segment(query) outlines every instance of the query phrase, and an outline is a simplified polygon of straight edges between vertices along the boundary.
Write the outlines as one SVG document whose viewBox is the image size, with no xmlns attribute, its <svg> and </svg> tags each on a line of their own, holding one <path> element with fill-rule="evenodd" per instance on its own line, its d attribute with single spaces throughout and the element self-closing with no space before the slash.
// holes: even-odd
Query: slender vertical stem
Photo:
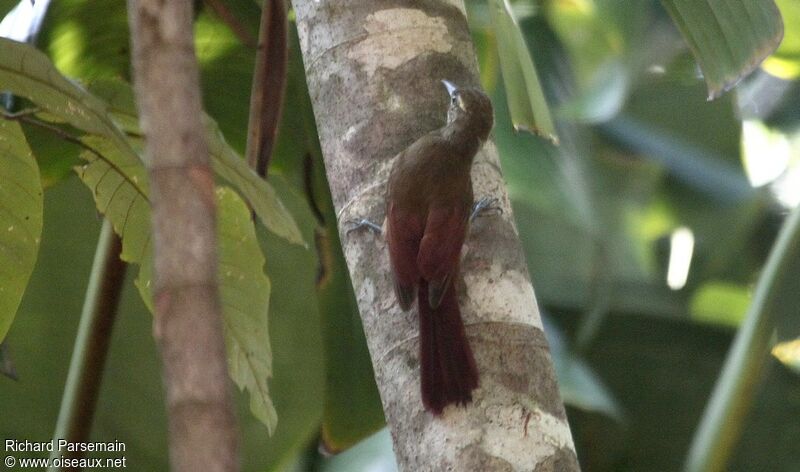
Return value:
<svg viewBox="0 0 800 472">
<path fill-rule="evenodd" d="M 152 206 L 154 336 L 160 349 L 169 425 L 170 459 L 172 471 L 238 471 L 238 435 L 229 381 L 218 280 L 215 185 L 203 123 L 199 71 L 194 47 L 192 0 L 128 0 L 131 33 L 134 83 L 141 125 L 145 136 Z"/>
<path fill-rule="evenodd" d="M 119 257 L 122 243 L 114 233 L 111 224 L 105 220 L 99 238 L 87 289 L 58 419 L 53 439 L 64 439 L 70 442 L 84 442 L 88 440 L 103 374 L 103 370 L 109 347 L 111 335 L 126 270 L 126 265 Z M 77 457 L 82 454 L 78 452 L 53 451 L 52 457 L 66 456 Z M 50 470 L 59 470 L 51 466 Z"/>
<path fill-rule="evenodd" d="M 694 437 L 684 470 L 688 472 L 709 472 L 725 470 L 744 425 L 774 337 L 776 322 L 784 317 L 796 316 L 797 307 L 800 302 L 800 293 L 797 289 L 800 272 L 800 208 L 796 208 L 786 221 L 773 247 L 763 271 L 758 281 L 752 303 L 745 320 L 737 334 L 711 398 Z"/>
<path fill-rule="evenodd" d="M 288 64 L 287 11 L 285 0 L 267 0 L 263 3 L 257 51 L 252 84 L 246 158 L 251 167 L 262 177 L 266 176 L 280 118 L 286 83 L 286 76 Z"/>
</svg>

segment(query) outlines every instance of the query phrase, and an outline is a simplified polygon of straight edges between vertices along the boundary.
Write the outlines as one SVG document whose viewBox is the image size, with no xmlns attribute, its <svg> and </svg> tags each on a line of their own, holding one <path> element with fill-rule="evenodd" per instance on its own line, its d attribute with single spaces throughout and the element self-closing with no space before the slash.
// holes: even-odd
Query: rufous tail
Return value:
<svg viewBox="0 0 800 472">
<path fill-rule="evenodd" d="M 448 404 L 466 404 L 472 400 L 472 391 L 479 386 L 479 377 L 473 355 L 467 339 L 459 308 L 454 284 L 451 283 L 437 308 L 431 308 L 428 303 L 427 283 L 422 281 L 419 286 L 418 300 L 420 333 L 420 364 L 422 400 L 425 408 L 435 415 L 439 415 Z"/>
</svg>

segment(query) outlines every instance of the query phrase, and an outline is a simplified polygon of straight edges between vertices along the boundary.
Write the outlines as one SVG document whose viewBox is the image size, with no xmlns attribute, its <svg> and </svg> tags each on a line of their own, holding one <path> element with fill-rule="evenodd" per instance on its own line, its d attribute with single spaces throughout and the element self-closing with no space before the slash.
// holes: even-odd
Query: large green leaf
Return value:
<svg viewBox="0 0 800 472">
<path fill-rule="evenodd" d="M 212 158 L 212 165 L 217 175 L 231 183 L 249 203 L 264 224 L 269 230 L 295 244 L 303 244 L 298 227 L 269 182 L 265 181 L 254 173 L 226 141 L 215 121 L 204 115 L 209 151 Z M 135 136 L 139 135 L 138 118 L 135 109 L 133 92 L 129 85 L 119 80 L 100 79 L 89 83 L 89 90 L 106 101 L 109 112 L 122 129 Z"/>
<path fill-rule="evenodd" d="M 277 421 L 277 415 L 270 396 L 267 380 L 272 376 L 272 357 L 268 333 L 268 313 L 270 293 L 270 283 L 263 271 L 265 261 L 257 241 L 249 209 L 233 190 L 219 186 L 216 191 L 218 210 L 219 274 L 221 298 L 224 315 L 224 327 L 228 358 L 229 373 L 240 389 L 250 392 L 250 408 L 254 415 L 267 426 L 271 435 Z"/>
<path fill-rule="evenodd" d="M 110 117 L 106 104 L 100 99 L 89 93 L 79 85 L 60 74 L 46 55 L 29 45 L 0 37 L 0 82 L 4 88 L 16 95 L 23 96 L 45 110 L 57 120 L 61 120 L 87 133 L 107 137 L 130 159 L 137 160 L 138 156 L 130 146 L 117 126 Z"/>
<path fill-rule="evenodd" d="M 260 219 L 269 230 L 295 244 L 304 244 L 300 231 L 292 216 L 287 210 L 271 185 L 260 177 L 249 168 L 247 164 L 225 141 L 215 122 L 209 118 L 206 121 L 208 143 L 214 170 L 218 175 L 231 183 L 246 199 Z"/>
<path fill-rule="evenodd" d="M 112 223 L 123 242 L 122 259 L 141 265 L 137 283 L 145 303 L 151 304 L 152 254 L 150 232 L 150 212 L 146 171 L 140 156 L 142 144 L 139 135 L 125 136 L 113 117 L 123 115 L 120 120 L 128 133 L 134 132 L 133 103 L 127 86 L 96 88 L 108 92 L 113 91 L 113 107 L 60 75 L 44 55 L 30 47 L 10 41 L 2 41 L 0 49 L 0 76 L 13 92 L 28 98 L 54 116 L 89 134 L 80 139 L 86 149 L 80 156 L 88 163 L 76 169 L 83 182 L 92 190 L 97 207 Z M 269 284 L 263 273 L 263 259 L 256 243 L 251 221 L 246 206 L 237 204 L 225 191 L 220 196 L 220 282 L 232 376 L 237 384 L 250 392 L 252 412 L 272 430 L 276 421 L 266 383 L 271 371 L 271 357 L 266 329 Z M 293 220 L 272 189 L 257 177 L 225 143 L 212 121 L 207 119 L 214 166 L 224 178 L 233 184 L 249 199 L 267 226 L 293 242 L 303 241 Z"/>
<path fill-rule="evenodd" d="M 81 158 L 87 162 L 75 169 L 79 177 L 92 192 L 98 210 L 109 218 L 116 232 L 122 239 L 123 247 L 120 257 L 128 263 L 141 264 L 150 259 L 152 251 L 150 231 L 150 206 L 146 170 L 138 159 L 120 151 L 118 147 L 104 138 L 93 136 L 86 136 L 82 141 L 88 148 L 81 153 Z M 149 286 L 151 282 L 151 275 L 144 265 L 140 271 L 137 283 Z M 144 298 L 147 305 L 151 303 L 149 296 Z"/>
<path fill-rule="evenodd" d="M 3 340 L 13 320 L 35 264 L 41 238 L 43 205 L 42 189 L 37 165 L 18 123 L 0 119 L 0 343 Z"/>
<path fill-rule="evenodd" d="M 219 278 L 230 375 L 240 388 L 249 390 L 252 413 L 272 431 L 277 419 L 269 395 L 267 380 L 271 374 L 271 355 L 267 330 L 267 315 L 269 295 L 269 282 L 263 272 L 264 259 L 257 244 L 250 214 L 246 206 L 232 190 L 221 187 L 217 189 L 218 217 Z M 150 231 L 150 208 L 143 165 L 137 162 L 126 162 L 123 154 L 104 138 L 86 137 L 83 142 L 95 151 L 86 151 L 81 155 L 88 163 L 77 169 L 79 176 L 92 191 L 98 208 L 112 223 L 123 242 L 122 259 L 141 265 L 136 284 L 148 307 L 152 310 L 152 249 Z"/>
<path fill-rule="evenodd" d="M 702 70 L 708 87 L 708 99 L 714 99 L 735 85 L 743 77 L 749 74 L 771 53 L 778 47 L 783 35 L 783 25 L 780 14 L 773 0 L 763 0 L 756 2 L 749 0 L 662 0 L 663 4 L 670 14 L 690 47 Z"/>
<path fill-rule="evenodd" d="M 87 133 L 106 137 L 130 161 L 140 159 L 112 117 L 116 114 L 128 115 L 123 125 L 129 125 L 135 115 L 132 99 L 128 100 L 122 88 L 128 87 L 121 81 L 117 87 L 102 89 L 115 91 L 115 106 L 112 111 L 106 102 L 61 75 L 46 56 L 31 46 L 0 38 L 0 83 L 17 95 L 24 96 L 56 117 Z M 207 134 L 214 170 L 242 194 L 260 217 L 267 228 L 295 243 L 302 243 L 296 224 L 271 187 L 256 175 L 225 141 L 212 119 L 206 118 Z M 128 91 L 127 97 L 133 97 Z"/>
<path fill-rule="evenodd" d="M 515 130 L 524 130 L 536 133 L 554 142 L 558 142 L 556 130 L 531 55 L 508 0 L 491 0 L 490 8 L 497 38 L 497 45 L 509 109 Z"/>
</svg>

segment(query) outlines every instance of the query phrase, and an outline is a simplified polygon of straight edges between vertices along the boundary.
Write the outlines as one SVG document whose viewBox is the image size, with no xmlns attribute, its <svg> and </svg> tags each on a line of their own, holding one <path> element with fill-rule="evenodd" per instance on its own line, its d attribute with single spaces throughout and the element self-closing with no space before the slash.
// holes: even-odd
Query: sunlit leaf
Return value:
<svg viewBox="0 0 800 472">
<path fill-rule="evenodd" d="M 497 45 L 509 109 L 515 129 L 529 131 L 540 135 L 556 143 L 558 139 L 554 124 L 529 50 L 515 18 L 508 0 L 492 0 L 490 7 L 497 37 Z"/>
<path fill-rule="evenodd" d="M 61 0 L 50 2 L 49 10 L 37 43 L 42 50 L 47 52 L 53 59 L 55 66 L 65 75 L 87 80 L 99 77 L 129 77 L 131 64 L 129 31 L 126 4 L 117 0 L 95 0 L 88 2 L 81 0 Z"/>
<path fill-rule="evenodd" d="M 751 294 L 747 287 L 726 283 L 711 281 L 701 286 L 694 293 L 690 305 L 691 316 L 698 321 L 717 323 L 734 327 L 738 326 L 744 317 L 751 300 Z"/>
<path fill-rule="evenodd" d="M 41 236 L 43 212 L 42 191 L 37 164 L 17 123 L 0 119 L 0 342 L 4 339 L 14 318 L 36 261 Z"/>
<path fill-rule="evenodd" d="M 775 0 L 779 9 L 784 22 L 788 26 L 785 32 L 783 39 L 775 52 L 764 61 L 763 68 L 771 74 L 786 80 L 797 79 L 800 75 L 800 3 L 796 0 Z"/>
<path fill-rule="evenodd" d="M 773 0 L 763 0 L 757 3 L 750 0 L 661 0 L 672 17 L 692 51 L 703 72 L 708 88 L 708 100 L 714 99 L 737 84 L 742 78 L 754 70 L 779 44 L 783 35 L 783 25 L 780 14 Z"/>
<path fill-rule="evenodd" d="M 123 135 L 119 125 L 111 118 L 113 114 L 127 116 L 122 126 L 131 126 L 136 112 L 124 108 L 129 96 L 115 91 L 115 110 L 110 110 L 107 103 L 61 75 L 46 56 L 31 46 L 0 38 L 0 83 L 17 95 L 24 96 L 57 117 L 88 133 L 106 137 L 131 160 L 139 158 Z M 224 140 L 215 122 L 206 116 L 207 138 L 215 172 L 234 186 L 250 204 L 268 229 L 298 245 L 303 243 L 295 222 L 283 206 L 274 190 L 264 181 L 258 177 Z M 117 88 L 129 87 L 122 82 L 118 82 Z M 114 88 L 98 88 L 96 90 L 114 91 Z"/>
<path fill-rule="evenodd" d="M 772 355 L 782 362 L 785 365 L 800 375 L 800 338 L 794 340 L 780 343 L 775 346 L 772 350 Z"/>
</svg>

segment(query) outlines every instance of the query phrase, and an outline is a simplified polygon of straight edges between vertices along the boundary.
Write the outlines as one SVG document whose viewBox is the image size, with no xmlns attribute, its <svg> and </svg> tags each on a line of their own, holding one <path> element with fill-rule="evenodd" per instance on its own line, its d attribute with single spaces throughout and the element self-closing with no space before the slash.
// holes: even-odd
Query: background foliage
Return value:
<svg viewBox="0 0 800 472">
<path fill-rule="evenodd" d="M 786 213 L 800 201 L 800 84 L 800 12 L 792 0 L 779 0 L 786 36 L 779 50 L 732 92 L 708 103 L 709 89 L 665 4 L 682 2 L 587 0 L 551 0 L 508 3 L 534 61 L 561 143 L 559 148 L 536 136 L 515 133 L 507 102 L 490 7 L 504 2 L 469 2 L 469 14 L 484 83 L 496 106 L 495 136 L 538 299 L 543 313 L 583 470 L 679 470 L 733 336 L 751 300 L 752 289 Z M 270 283 L 269 318 L 273 376 L 268 385 L 279 420 L 273 436 L 248 411 L 248 397 L 239 396 L 244 470 L 364 470 L 367 466 L 394 467 L 386 430 L 331 460 L 317 453 L 320 442 L 330 451 L 342 450 L 381 428 L 383 420 L 362 333 L 342 259 L 296 40 L 292 34 L 287 97 L 269 181 L 298 224 L 308 249 L 257 228 Z M 80 150 L 38 129 L 22 126 L 39 166 L 44 187 L 44 223 L 37 264 L 7 339 L 21 380 L 0 379 L 0 405 L 17 414 L 2 414 L 0 436 L 45 441 L 52 432 L 100 222 L 91 195 L 72 172 Z M 165 421 L 157 360 L 147 312 L 130 279 L 126 286 L 93 431 L 93 440 L 119 439 L 128 445 L 127 460 L 139 470 L 167 469 Z M 130 79 L 125 2 L 62 0 L 52 4 L 37 43 L 63 74 L 85 84 Z M 731 467 L 736 470 L 797 470 L 800 454 L 793 439 L 800 435 L 800 379 L 796 372 L 772 358 L 768 362 Z M 200 7 L 195 26 L 206 108 L 233 149 L 244 151 L 253 53 L 209 8 Z M 669 288 L 666 277 L 678 227 L 690 230 L 694 243 L 686 282 Z M 245 29 L 255 33 L 260 8 L 250 0 L 225 1 Z M 798 336 L 797 316 L 782 322 L 782 340 Z M 3 15 L 14 2 L 0 2 Z"/>
</svg>

